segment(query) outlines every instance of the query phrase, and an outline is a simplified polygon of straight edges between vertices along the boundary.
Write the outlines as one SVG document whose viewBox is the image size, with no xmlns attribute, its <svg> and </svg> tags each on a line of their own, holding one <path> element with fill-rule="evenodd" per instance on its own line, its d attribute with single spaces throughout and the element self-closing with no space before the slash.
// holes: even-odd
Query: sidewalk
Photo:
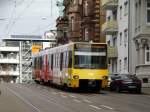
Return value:
<svg viewBox="0 0 150 112">
<path fill-rule="evenodd" d="M 142 93 L 145 94 L 150 95 L 150 88 L 145 88 L 147 87 L 143 88 L 145 87 L 142 88 Z"/>
</svg>

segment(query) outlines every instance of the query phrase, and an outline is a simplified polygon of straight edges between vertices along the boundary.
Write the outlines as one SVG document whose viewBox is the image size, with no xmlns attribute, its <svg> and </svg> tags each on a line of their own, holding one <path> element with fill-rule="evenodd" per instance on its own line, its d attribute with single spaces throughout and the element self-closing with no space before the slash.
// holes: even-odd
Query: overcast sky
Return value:
<svg viewBox="0 0 150 112">
<path fill-rule="evenodd" d="M 5 35 L 43 35 L 44 32 L 51 29 L 56 29 L 55 26 L 56 26 L 55 22 L 57 17 L 58 17 L 58 7 L 56 7 L 56 2 L 57 0 L 0 0 L 0 37 L 2 37 Z M 14 2 L 16 1 L 16 3 Z"/>
</svg>

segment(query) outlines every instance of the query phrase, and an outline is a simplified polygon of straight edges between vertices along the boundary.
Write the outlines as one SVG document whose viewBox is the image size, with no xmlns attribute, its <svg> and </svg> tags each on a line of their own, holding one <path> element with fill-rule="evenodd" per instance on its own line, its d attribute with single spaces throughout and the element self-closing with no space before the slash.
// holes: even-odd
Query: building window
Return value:
<svg viewBox="0 0 150 112">
<path fill-rule="evenodd" d="M 74 31 L 74 23 L 75 25 L 74 21 L 74 17 L 71 17 L 71 31 Z"/>
<path fill-rule="evenodd" d="M 145 49 L 145 62 L 146 64 L 150 63 L 150 50 L 149 46 L 146 46 Z"/>
<path fill-rule="evenodd" d="M 121 73 L 121 67 L 122 63 L 120 58 L 119 63 L 119 70 Z"/>
<path fill-rule="evenodd" d="M 107 18 L 107 21 L 110 21 L 111 19 L 111 17 L 109 15 Z"/>
<path fill-rule="evenodd" d="M 138 17 L 137 19 L 138 15 L 138 4 L 136 2 L 135 7 L 135 25 L 136 29 L 138 25 L 137 26 L 138 22 L 137 24 L 138 20 Z"/>
<path fill-rule="evenodd" d="M 124 15 L 126 16 L 128 13 L 128 2 L 127 0 L 124 4 Z"/>
<path fill-rule="evenodd" d="M 122 6 L 120 6 L 120 19 L 122 19 Z"/>
<path fill-rule="evenodd" d="M 150 23 L 150 0 L 147 0 L 147 23 Z"/>
<path fill-rule="evenodd" d="M 110 46 L 110 40 L 107 42 L 108 46 Z"/>
<path fill-rule="evenodd" d="M 89 5 L 88 2 L 89 1 L 84 1 L 84 15 L 87 16 L 88 16 L 88 6 L 89 8 L 88 4 Z"/>
<path fill-rule="evenodd" d="M 85 35 L 85 41 L 89 41 L 89 33 L 88 28 L 85 28 L 84 34 L 85 32 L 84 37 Z"/>
<path fill-rule="evenodd" d="M 126 28 L 124 31 L 124 45 L 126 48 L 128 37 L 128 30 Z"/>
<path fill-rule="evenodd" d="M 117 10 L 113 10 L 112 14 L 113 12 L 113 20 L 117 20 Z"/>
<path fill-rule="evenodd" d="M 148 78 L 144 78 L 142 79 L 143 83 L 148 83 Z"/>
<path fill-rule="evenodd" d="M 116 45 L 117 41 L 117 38 L 115 36 L 113 39 L 113 45 L 114 47 L 118 45 Z"/>
<path fill-rule="evenodd" d="M 125 57 L 124 60 L 124 70 L 127 70 L 127 57 Z"/>
<path fill-rule="evenodd" d="M 122 31 L 120 34 L 120 47 L 122 44 Z"/>
</svg>

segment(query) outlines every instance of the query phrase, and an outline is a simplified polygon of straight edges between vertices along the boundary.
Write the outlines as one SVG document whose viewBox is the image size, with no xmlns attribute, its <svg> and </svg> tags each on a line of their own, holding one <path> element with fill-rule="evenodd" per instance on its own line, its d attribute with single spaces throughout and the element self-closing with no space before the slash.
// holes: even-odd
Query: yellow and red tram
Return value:
<svg viewBox="0 0 150 112">
<path fill-rule="evenodd" d="M 75 43 L 71 43 L 48 49 L 40 52 L 32 57 L 33 72 L 34 78 L 35 76 L 35 81 L 40 82 L 45 82 L 52 83 L 57 85 L 69 87 L 74 88 L 89 88 L 97 90 L 107 87 L 108 78 L 107 59 L 107 45 L 104 43 L 93 43 L 77 42 Z"/>
</svg>

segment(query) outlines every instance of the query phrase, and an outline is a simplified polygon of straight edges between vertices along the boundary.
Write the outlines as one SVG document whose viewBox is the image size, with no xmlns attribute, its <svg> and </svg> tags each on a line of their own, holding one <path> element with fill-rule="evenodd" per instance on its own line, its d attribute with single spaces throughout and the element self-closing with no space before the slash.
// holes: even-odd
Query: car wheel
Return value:
<svg viewBox="0 0 150 112">
<path fill-rule="evenodd" d="M 140 94 L 141 92 L 141 88 L 140 88 L 136 90 L 136 93 Z"/>
<path fill-rule="evenodd" d="M 119 94 L 121 91 L 121 90 L 119 86 L 116 86 L 116 90 Z"/>
</svg>

